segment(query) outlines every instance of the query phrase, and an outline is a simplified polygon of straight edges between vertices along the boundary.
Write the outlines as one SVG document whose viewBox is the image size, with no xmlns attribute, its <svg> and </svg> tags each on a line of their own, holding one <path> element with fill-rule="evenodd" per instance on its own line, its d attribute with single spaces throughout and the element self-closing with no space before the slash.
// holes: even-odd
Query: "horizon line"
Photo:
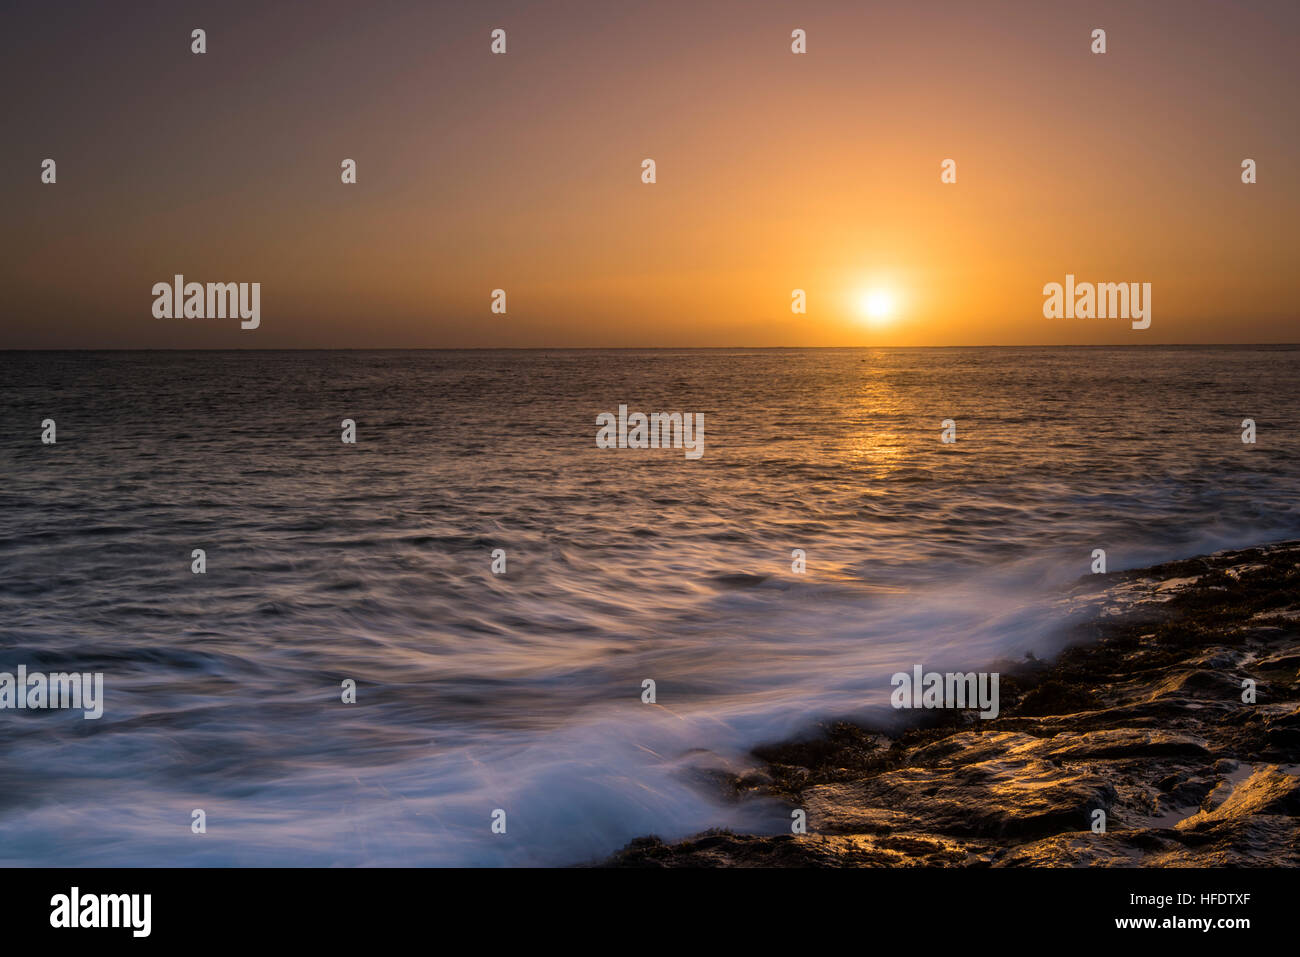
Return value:
<svg viewBox="0 0 1300 957">
<path fill-rule="evenodd" d="M 0 348 L 0 353 L 74 352 L 392 352 L 420 351 L 477 352 L 527 351 L 533 352 L 578 351 L 844 351 L 871 349 L 1143 349 L 1170 348 L 1259 348 L 1300 347 L 1300 342 L 1260 342 L 1256 343 L 1195 343 L 1051 344 L 914 345 L 800 346 L 566 346 L 429 346 L 237 347 L 124 347 Z"/>
</svg>

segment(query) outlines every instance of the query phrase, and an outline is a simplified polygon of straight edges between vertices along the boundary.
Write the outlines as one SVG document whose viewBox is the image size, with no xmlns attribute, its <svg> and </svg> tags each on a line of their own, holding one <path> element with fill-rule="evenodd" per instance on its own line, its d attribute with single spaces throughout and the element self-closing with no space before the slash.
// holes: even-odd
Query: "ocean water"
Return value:
<svg viewBox="0 0 1300 957">
<path fill-rule="evenodd" d="M 1064 626 L 1059 596 L 1105 547 L 1111 570 L 1300 535 L 1297 348 L 1278 347 L 741 351 L 0 353 L 0 670 L 104 672 L 104 717 L 86 721 L 78 711 L 0 711 L 0 863 L 48 865 L 540 865 L 595 861 L 641 833 L 674 838 L 716 825 L 772 834 L 788 830 L 788 809 L 769 801 L 727 802 L 716 772 L 745 765 L 747 749 L 838 715 L 889 723 L 889 674 L 914 666 L 976 670 L 997 659 L 1058 651 Z M 628 409 L 705 413 L 705 454 L 596 448 L 597 414 Z M 341 419 L 357 421 L 357 444 L 340 442 Z M 39 441 L 44 418 L 57 421 L 57 445 Z M 207 574 L 190 572 L 192 549 L 206 549 Z M 940 443 L 941 420 L 956 420 L 958 442 Z M 1257 421 L 1258 443 L 1241 443 L 1242 419 Z M 205 810 L 207 833 L 191 833 L 193 809 Z M 806 574 L 792 572 L 792 549 L 807 552 Z M 641 702 L 643 679 L 656 681 L 657 703 Z M 347 678 L 358 683 L 355 705 L 339 700 Z M 492 552 L 506 550 L 506 574 L 492 574 Z M 494 810 L 506 811 L 506 834 L 491 833 Z"/>
</svg>

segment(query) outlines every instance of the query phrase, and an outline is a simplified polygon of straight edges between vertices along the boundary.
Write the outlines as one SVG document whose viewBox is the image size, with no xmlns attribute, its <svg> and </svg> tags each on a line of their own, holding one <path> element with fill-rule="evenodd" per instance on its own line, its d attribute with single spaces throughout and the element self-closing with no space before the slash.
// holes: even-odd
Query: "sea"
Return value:
<svg viewBox="0 0 1300 957">
<path fill-rule="evenodd" d="M 0 709 L 0 864 L 48 866 L 548 866 L 596 863 L 642 834 L 670 840 L 711 828 L 789 834 L 791 806 L 766 797 L 737 800 L 728 776 L 758 765 L 750 750 L 843 719 L 889 728 L 907 716 L 889 707 L 890 675 L 914 668 L 968 671 L 1059 652 L 1081 611 L 1063 614 L 1061 596 L 1093 570 L 1099 548 L 1110 572 L 1300 535 L 1300 348 L 1281 346 L 776 350 L 0 352 L 0 672 L 103 673 L 103 717 L 72 709 Z M 599 416 L 631 412 L 703 414 L 703 456 L 689 459 L 681 449 L 598 448 Z"/>
</svg>

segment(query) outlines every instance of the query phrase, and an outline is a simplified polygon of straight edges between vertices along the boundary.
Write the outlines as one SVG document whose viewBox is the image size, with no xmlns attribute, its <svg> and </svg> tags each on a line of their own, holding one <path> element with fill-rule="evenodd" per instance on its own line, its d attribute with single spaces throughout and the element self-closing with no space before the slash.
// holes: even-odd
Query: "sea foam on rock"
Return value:
<svg viewBox="0 0 1300 957">
<path fill-rule="evenodd" d="M 762 772 L 736 775 L 737 798 L 778 797 L 807 812 L 807 834 L 772 837 L 715 832 L 668 845 L 651 836 L 634 841 L 607 863 L 626 866 L 1081 866 L 1251 866 L 1300 864 L 1300 542 L 1284 542 L 1082 580 L 1066 602 L 1090 602 L 1097 610 L 1094 623 L 1054 663 L 1028 662 L 1007 671 L 1001 717 L 982 722 L 962 713 L 891 737 L 840 722 L 807 739 L 756 748 Z M 1107 815 L 1104 834 L 1091 830 L 1097 808 Z M 1243 681 L 1255 681 L 1256 702 L 1243 701 Z"/>
</svg>

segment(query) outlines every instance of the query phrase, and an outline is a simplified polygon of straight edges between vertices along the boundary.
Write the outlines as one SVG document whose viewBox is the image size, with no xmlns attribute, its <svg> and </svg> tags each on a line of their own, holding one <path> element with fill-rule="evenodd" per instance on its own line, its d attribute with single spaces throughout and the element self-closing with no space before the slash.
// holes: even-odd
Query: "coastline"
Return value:
<svg viewBox="0 0 1300 957">
<path fill-rule="evenodd" d="M 1080 579 L 1070 598 L 1102 602 L 1102 609 L 1054 660 L 1003 664 L 1000 716 L 982 721 L 970 711 L 931 711 L 905 731 L 891 735 L 840 722 L 821 726 L 808 737 L 754 748 L 755 768 L 730 780 L 737 801 L 766 796 L 806 812 L 808 833 L 761 837 L 714 830 L 669 845 L 651 835 L 631 842 L 601 866 L 1295 866 L 1300 857 L 1300 541 L 1285 541 Z M 1254 681 L 1254 703 L 1244 701 L 1246 679 Z M 1097 809 L 1104 812 L 1105 831 L 1096 833 Z"/>
</svg>

